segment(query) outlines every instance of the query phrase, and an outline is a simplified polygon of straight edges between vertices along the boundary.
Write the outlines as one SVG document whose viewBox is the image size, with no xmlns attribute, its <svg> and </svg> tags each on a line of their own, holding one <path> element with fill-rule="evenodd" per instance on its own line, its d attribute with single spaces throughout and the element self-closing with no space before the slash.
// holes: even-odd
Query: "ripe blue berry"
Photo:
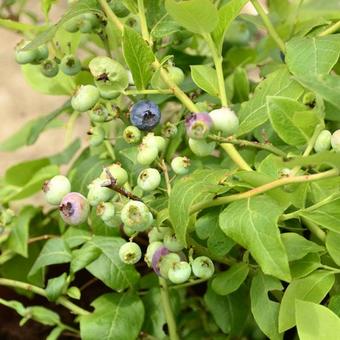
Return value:
<svg viewBox="0 0 340 340">
<path fill-rule="evenodd" d="M 208 113 L 194 113 L 185 118 L 185 123 L 187 135 L 189 138 L 196 139 L 203 139 L 207 137 L 209 133 L 212 126 L 212 120 Z"/>
<path fill-rule="evenodd" d="M 129 242 L 122 245 L 119 250 L 119 256 L 122 262 L 126 263 L 127 264 L 134 264 L 138 262 L 141 259 L 142 253 L 140 248 L 139 245 L 133 242 Z"/>
<path fill-rule="evenodd" d="M 332 134 L 328 130 L 325 130 L 321 131 L 315 142 L 314 148 L 315 152 L 320 153 L 318 152 L 326 151 L 330 149 L 331 143 Z"/>
<path fill-rule="evenodd" d="M 176 174 L 181 175 L 185 175 L 189 172 L 190 164 L 191 164 L 190 159 L 186 157 L 182 157 L 178 156 L 179 157 L 175 157 L 171 162 L 171 165 L 172 169 Z"/>
<path fill-rule="evenodd" d="M 163 243 L 164 241 L 164 246 L 169 250 L 174 252 L 178 252 L 184 248 L 184 246 L 176 237 L 172 232 L 165 234 L 164 238 Z"/>
<path fill-rule="evenodd" d="M 105 222 L 107 222 L 113 219 L 115 215 L 115 208 L 112 202 L 102 202 L 97 206 L 96 211 L 97 215 Z"/>
<path fill-rule="evenodd" d="M 137 127 L 133 126 L 129 126 L 125 128 L 123 132 L 123 137 L 126 142 L 130 144 L 134 144 L 139 142 L 141 138 L 141 132 Z"/>
<path fill-rule="evenodd" d="M 151 101 L 148 100 L 144 101 L 140 101 L 133 106 L 131 110 L 130 117 L 131 124 L 137 127 L 141 130 L 146 131 L 153 129 L 160 121 L 161 115 L 158 105 Z"/>
<path fill-rule="evenodd" d="M 99 98 L 99 92 L 97 88 L 95 86 L 91 85 L 82 85 L 78 90 L 74 96 L 72 97 L 71 104 L 73 108 L 75 111 L 84 112 L 90 109 L 95 105 Z"/>
<path fill-rule="evenodd" d="M 70 192 L 63 198 L 59 206 L 60 214 L 65 223 L 72 225 L 77 225 L 85 222 L 89 214 L 90 208 L 89 204 L 87 200 L 84 196 L 79 193 L 75 192 Z"/>
<path fill-rule="evenodd" d="M 152 223 L 153 219 L 152 215 L 147 207 L 143 202 L 130 200 L 123 208 L 121 212 L 121 218 L 123 223 L 130 228 L 136 231 L 143 231 L 147 229 Z"/>
<path fill-rule="evenodd" d="M 55 60 L 48 59 L 44 61 L 43 61 L 41 65 L 40 66 L 41 71 L 43 75 L 50 78 L 54 77 L 58 74 L 59 70 L 59 67 Z"/>
<path fill-rule="evenodd" d="M 71 184 L 67 177 L 61 175 L 57 175 L 48 181 L 45 182 L 43 186 L 43 191 L 44 191 L 47 202 L 53 205 L 59 205 L 61 201 L 66 194 L 70 193 L 71 189 Z"/>
<path fill-rule="evenodd" d="M 191 272 L 191 268 L 189 263 L 184 261 L 179 261 L 181 262 L 174 263 L 170 268 L 168 272 L 168 277 L 171 282 L 175 284 L 179 284 L 185 282 L 190 278 Z"/>
<path fill-rule="evenodd" d="M 120 164 L 115 164 L 115 163 L 103 169 L 102 174 L 101 172 L 100 178 L 103 180 L 110 180 L 110 178 L 107 173 L 108 170 L 109 172 L 116 181 L 116 184 L 119 186 L 123 186 L 128 180 L 128 175 L 127 171 L 123 168 L 122 168 Z"/>
<path fill-rule="evenodd" d="M 81 70 L 81 63 L 79 59 L 73 55 L 67 55 L 63 57 L 61 61 L 60 66 L 61 71 L 67 75 L 72 76 L 78 74 Z"/>
<path fill-rule="evenodd" d="M 89 189 L 87 197 L 88 201 L 91 206 L 97 206 L 99 203 L 108 201 L 113 198 L 114 194 L 115 194 L 114 191 L 106 187 L 102 187 L 103 181 L 102 179 L 95 179 L 88 187 Z"/>
<path fill-rule="evenodd" d="M 195 258 L 191 265 L 192 265 L 192 270 L 195 276 L 202 279 L 206 279 L 210 278 L 213 274 L 215 269 L 213 263 L 210 258 L 209 258 L 205 256 L 198 256 L 200 257 Z"/>
<path fill-rule="evenodd" d="M 156 189 L 160 184 L 161 180 L 161 176 L 158 170 L 153 168 L 147 168 L 142 171 L 139 175 L 137 181 L 139 187 L 144 191 L 151 191 Z"/>
<path fill-rule="evenodd" d="M 336 152 L 340 152 L 340 129 L 338 130 L 337 130 L 332 134 L 331 139 L 331 143 L 332 147 Z"/>
<path fill-rule="evenodd" d="M 198 156 L 203 157 L 211 155 L 211 154 L 215 148 L 216 145 L 215 142 L 211 142 L 209 143 L 205 140 L 200 140 L 189 138 L 188 143 L 189 141 L 189 146 L 191 150 L 194 154 Z"/>
<path fill-rule="evenodd" d="M 222 132 L 225 136 L 229 136 L 235 133 L 237 130 L 239 126 L 239 120 L 235 113 L 233 111 L 226 107 L 222 107 L 222 108 L 211 111 L 209 114 L 212 120 L 214 129 Z"/>
<path fill-rule="evenodd" d="M 155 161 L 158 155 L 158 147 L 155 145 L 141 143 L 139 147 L 137 157 L 137 162 L 142 165 L 149 165 L 154 161 Z"/>
</svg>

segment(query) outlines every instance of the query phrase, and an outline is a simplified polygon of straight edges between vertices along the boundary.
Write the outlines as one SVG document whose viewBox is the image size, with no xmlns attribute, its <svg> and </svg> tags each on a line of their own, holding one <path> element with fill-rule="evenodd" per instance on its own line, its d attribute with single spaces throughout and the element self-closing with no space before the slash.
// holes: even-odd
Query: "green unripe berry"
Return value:
<svg viewBox="0 0 340 340">
<path fill-rule="evenodd" d="M 314 107 L 316 103 L 316 95 L 312 92 L 309 92 L 305 93 L 302 100 L 303 104 L 308 106 L 310 107 Z"/>
<path fill-rule="evenodd" d="M 125 225 L 124 224 L 123 229 L 124 233 L 129 237 L 134 236 L 132 235 L 136 234 L 136 231 L 130 228 Z"/>
<path fill-rule="evenodd" d="M 115 208 L 112 202 L 102 202 L 97 206 L 96 211 L 97 214 L 104 222 L 109 221 L 113 219 L 115 215 Z"/>
<path fill-rule="evenodd" d="M 10 209 L 5 209 L 1 211 L 0 218 L 0 226 L 6 226 L 12 223 L 13 219 L 15 215 L 14 211 Z"/>
<path fill-rule="evenodd" d="M 144 191 L 151 191 L 156 189 L 160 184 L 161 180 L 161 176 L 158 170 L 153 168 L 147 168 L 149 169 L 144 169 L 139 175 L 137 181 L 139 187 Z"/>
<path fill-rule="evenodd" d="M 43 61 L 41 65 L 40 66 L 41 71 L 43 75 L 50 78 L 54 77 L 58 74 L 59 68 L 59 67 L 55 60 L 52 60 L 48 59 L 44 61 Z"/>
<path fill-rule="evenodd" d="M 102 202 L 106 202 L 113 198 L 114 194 L 114 191 L 106 187 L 102 186 L 103 182 L 103 180 L 99 179 L 95 179 L 88 187 L 89 189 L 87 197 L 88 201 L 91 206 L 96 206 L 100 203 Z"/>
<path fill-rule="evenodd" d="M 171 282 L 175 284 L 180 284 L 186 282 L 190 277 L 191 273 L 191 269 L 190 264 L 184 261 L 183 261 L 176 263 L 169 269 L 168 273 L 168 277 Z"/>
<path fill-rule="evenodd" d="M 74 17 L 69 20 L 66 22 L 65 22 L 64 26 L 63 26 L 65 30 L 71 33 L 74 33 L 78 31 L 79 29 L 81 19 L 81 15 Z"/>
<path fill-rule="evenodd" d="M 37 49 L 37 56 L 35 60 L 36 63 L 39 63 L 44 60 L 48 58 L 49 52 L 47 45 L 40 45 Z"/>
<path fill-rule="evenodd" d="M 121 246 L 119 250 L 119 256 L 122 262 L 126 263 L 127 264 L 134 264 L 138 262 L 141 259 L 142 253 L 140 248 L 139 245 L 133 242 L 128 242 Z"/>
<path fill-rule="evenodd" d="M 214 150 L 216 145 L 215 142 L 206 142 L 206 140 L 201 140 L 189 138 L 188 143 L 189 141 L 189 146 L 192 152 L 196 155 L 202 157 L 209 156 Z"/>
<path fill-rule="evenodd" d="M 71 190 L 71 184 L 67 177 L 61 175 L 57 175 L 48 181 L 45 182 L 43 186 L 43 190 L 45 194 L 46 201 L 50 204 L 55 205 L 59 205 L 64 196 L 68 194 Z"/>
<path fill-rule="evenodd" d="M 205 256 L 200 256 L 196 258 L 192 261 L 191 267 L 192 265 L 192 270 L 195 276 L 202 279 L 207 279 L 211 277 L 214 273 L 215 270 L 214 265 L 210 258 L 209 258 Z"/>
<path fill-rule="evenodd" d="M 166 146 L 166 140 L 161 136 L 155 136 L 154 133 L 150 132 L 143 138 L 143 144 L 146 144 L 152 146 L 157 146 L 158 152 L 162 152 L 165 150 Z"/>
<path fill-rule="evenodd" d="M 158 147 L 155 145 L 146 144 L 142 143 L 143 144 L 140 144 L 137 156 L 137 162 L 142 165 L 149 165 L 154 161 L 155 161 L 158 155 Z"/>
<path fill-rule="evenodd" d="M 123 137 L 126 142 L 130 144 L 134 144 L 139 142 L 141 138 L 141 131 L 136 127 L 131 125 L 125 128 L 123 133 Z"/>
<path fill-rule="evenodd" d="M 82 15 L 80 20 L 79 27 L 80 32 L 85 33 L 90 33 L 100 25 L 100 22 L 98 18 L 95 14 L 91 13 L 86 13 Z"/>
<path fill-rule="evenodd" d="M 105 131 L 102 127 L 98 126 L 94 126 L 96 127 L 91 128 L 88 134 L 91 136 L 90 139 L 90 145 L 94 147 L 101 145 L 105 139 Z"/>
<path fill-rule="evenodd" d="M 79 59 L 73 55 L 69 54 L 71 55 L 65 55 L 62 59 L 60 64 L 60 68 L 63 73 L 67 75 L 72 76 L 78 74 L 81 70 L 81 63 Z"/>
<path fill-rule="evenodd" d="M 169 250 L 174 252 L 178 252 L 184 249 L 184 245 L 180 242 L 172 232 L 165 234 L 163 241 L 165 247 Z"/>
<path fill-rule="evenodd" d="M 122 222 L 130 228 L 136 231 L 144 231 L 150 226 L 153 221 L 152 215 L 147 207 L 143 202 L 130 200 L 123 208 L 121 212 L 121 216 Z"/>
<path fill-rule="evenodd" d="M 215 130 L 222 131 L 222 132 L 225 136 L 229 136 L 235 133 L 237 130 L 239 126 L 239 120 L 237 116 L 233 111 L 228 108 L 224 107 L 220 108 L 222 109 L 217 109 L 210 112 L 209 114 L 213 122 L 213 126 Z"/>
<path fill-rule="evenodd" d="M 174 137 L 172 136 L 176 135 L 178 130 L 176 125 L 170 122 L 165 123 L 162 128 L 162 133 L 164 137 L 169 138 Z"/>
<path fill-rule="evenodd" d="M 116 15 L 117 16 L 121 18 L 126 17 L 129 13 L 129 11 L 124 5 L 121 1 L 114 0 L 109 3 L 109 4 L 112 10 Z"/>
<path fill-rule="evenodd" d="M 332 134 L 331 139 L 331 143 L 332 147 L 336 152 L 340 152 L 340 129 L 338 130 L 337 130 Z"/>
<path fill-rule="evenodd" d="M 169 254 L 162 256 L 160 260 L 158 265 L 159 267 L 159 272 L 162 277 L 167 279 L 170 268 L 171 268 L 176 264 L 180 262 L 181 260 L 179 255 L 175 253 L 169 253 Z"/>
<path fill-rule="evenodd" d="M 99 92 L 97 88 L 95 86 L 91 85 L 81 85 L 76 94 L 72 97 L 71 104 L 73 108 L 75 111 L 84 112 L 91 109 L 96 103 L 98 101 L 99 97 Z"/>
<path fill-rule="evenodd" d="M 16 62 L 19 64 L 25 64 L 32 63 L 37 59 L 39 55 L 37 49 L 24 50 L 22 49 L 30 43 L 30 41 L 21 41 L 17 46 L 16 48 L 15 55 Z"/>
<path fill-rule="evenodd" d="M 118 164 L 113 164 L 103 169 L 101 174 L 100 177 L 102 180 L 110 180 L 110 178 L 107 173 L 108 170 L 112 176 L 116 181 L 116 184 L 119 186 L 123 186 L 128 180 L 128 174 L 124 168 L 123 168 Z"/>
<path fill-rule="evenodd" d="M 331 146 L 331 141 L 332 135 L 329 130 L 324 130 L 322 131 L 321 131 L 317 138 L 315 142 L 314 148 L 315 152 L 319 153 L 320 152 L 329 150 Z"/>
<path fill-rule="evenodd" d="M 157 250 L 158 249 L 163 246 L 162 242 L 154 241 L 156 242 L 150 242 L 150 244 L 148 246 L 145 254 L 144 259 L 148 266 L 151 267 L 152 263 L 152 260 L 153 256 Z"/>
<path fill-rule="evenodd" d="M 185 157 L 183 157 L 177 156 L 179 157 L 175 157 L 171 162 L 171 167 L 174 172 L 179 175 L 184 175 L 188 174 L 190 166 L 191 163 L 189 158 Z"/>
<path fill-rule="evenodd" d="M 110 121 L 113 117 L 110 114 L 106 107 L 105 107 L 101 105 L 96 105 L 89 113 L 91 121 L 94 123 L 101 123 Z"/>
</svg>

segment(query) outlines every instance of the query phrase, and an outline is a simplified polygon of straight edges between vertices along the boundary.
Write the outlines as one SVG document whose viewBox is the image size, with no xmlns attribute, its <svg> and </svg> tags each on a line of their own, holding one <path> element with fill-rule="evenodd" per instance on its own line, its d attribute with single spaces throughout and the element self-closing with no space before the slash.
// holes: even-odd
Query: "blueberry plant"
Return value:
<svg viewBox="0 0 340 340">
<path fill-rule="evenodd" d="M 0 145 L 0 151 L 11 151 L 35 143 L 41 133 L 66 121 L 65 148 L 61 153 L 17 164 L 6 170 L 0 181 L 0 287 L 16 289 L 16 299 L 0 298 L 0 303 L 20 314 L 21 324 L 36 322 L 44 324 L 45 336 L 50 340 L 70 335 L 86 339 L 284 339 L 340 339 L 340 60 L 340 8 L 338 0 L 270 0 L 266 3 L 255 0 L 97 0 L 71 1 L 60 20 L 52 24 L 48 16 L 54 0 L 41 0 L 46 21 L 40 25 L 20 21 L 25 9 L 25 1 L 2 1 L 0 25 L 22 33 L 23 37 L 13 54 L 29 85 L 43 94 L 65 96 L 65 104 L 48 114 L 37 117 Z M 84 138 L 73 140 L 73 130 L 80 116 L 88 118 L 88 127 L 83 132 Z M 22 202 L 42 189 L 46 203 L 43 207 Z M 255 11 L 251 15 L 242 9 L 247 5 Z"/>
</svg>

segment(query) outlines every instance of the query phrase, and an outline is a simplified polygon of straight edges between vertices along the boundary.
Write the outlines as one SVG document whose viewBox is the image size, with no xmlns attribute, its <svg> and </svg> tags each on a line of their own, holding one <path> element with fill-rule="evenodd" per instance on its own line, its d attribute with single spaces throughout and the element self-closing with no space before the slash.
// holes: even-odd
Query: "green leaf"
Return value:
<svg viewBox="0 0 340 340">
<path fill-rule="evenodd" d="M 273 290 L 282 290 L 283 288 L 279 280 L 273 277 L 265 275 L 259 271 L 253 279 L 251 285 L 250 293 L 251 303 L 251 310 L 256 322 L 260 328 L 268 338 L 274 340 L 278 339 L 282 339 L 283 336 L 279 334 L 278 329 L 278 322 L 279 308 L 280 304 L 269 299 L 268 293 Z"/>
<path fill-rule="evenodd" d="M 332 287 L 335 279 L 333 274 L 327 271 L 323 271 L 316 271 L 307 277 L 292 281 L 287 288 L 282 299 L 279 314 L 279 331 L 280 333 L 294 327 L 296 323 L 295 314 L 295 306 L 296 300 L 308 301 L 318 303 L 322 301 Z"/>
<path fill-rule="evenodd" d="M 75 228 L 77 227 L 68 227 L 66 231 L 62 236 L 66 243 L 67 243 L 68 247 L 72 249 L 81 245 L 87 241 L 91 239 L 90 232 L 86 230 Z"/>
<path fill-rule="evenodd" d="M 190 214 L 189 211 L 193 204 L 206 200 L 211 199 L 214 195 L 221 187 L 218 185 L 219 181 L 227 175 L 226 170 L 201 170 L 203 171 L 198 171 L 189 176 L 184 177 L 177 182 L 176 183 L 173 188 L 169 200 L 169 214 L 171 222 L 177 237 L 182 243 L 186 245 L 186 233 L 190 218 Z"/>
<path fill-rule="evenodd" d="M 258 263 L 265 274 L 272 275 L 280 279 L 287 281 L 291 279 L 289 270 L 287 253 L 281 240 L 277 223 L 282 210 L 275 201 L 266 196 L 259 196 L 250 199 L 233 202 L 220 214 L 220 227 L 228 236 L 243 247 L 249 250 L 251 254 Z"/>
<path fill-rule="evenodd" d="M 46 292 L 47 297 L 49 301 L 56 301 L 64 292 L 67 285 L 67 275 L 68 274 L 64 273 L 59 276 L 48 280 L 47 286 L 45 290 Z"/>
<path fill-rule="evenodd" d="M 43 324 L 43 325 L 52 326 L 60 324 L 60 319 L 59 315 L 55 312 L 44 307 L 38 306 L 31 306 L 33 307 L 28 307 L 26 310 L 26 315 L 30 318 Z"/>
<path fill-rule="evenodd" d="M 267 112 L 273 128 L 283 141 L 290 145 L 297 146 L 306 144 L 313 133 L 316 126 L 320 121 L 315 111 L 307 111 L 305 105 L 302 104 L 293 99 L 282 97 L 277 97 L 267 96 Z M 302 118 L 304 124 L 300 125 L 298 120 Z"/>
<path fill-rule="evenodd" d="M 8 248 L 16 253 L 21 255 L 24 257 L 28 257 L 28 248 L 29 228 L 30 222 L 37 212 L 37 209 L 30 206 L 26 206 L 21 210 L 20 214 L 16 217 L 11 225 L 11 232 L 9 237 L 7 241 Z"/>
<path fill-rule="evenodd" d="M 298 260 L 292 261 L 290 262 L 290 266 L 291 274 L 293 279 L 299 279 L 308 275 L 320 267 L 321 264 L 320 259 L 320 255 L 319 255 L 315 253 L 309 253 L 302 258 Z"/>
<path fill-rule="evenodd" d="M 152 29 L 150 33 L 154 38 L 159 39 L 172 34 L 178 31 L 179 31 L 179 25 L 167 14 L 166 14 L 158 21 Z"/>
<path fill-rule="evenodd" d="M 22 303 L 18 301 L 12 300 L 5 300 L 1 298 L 0 299 L 0 304 L 1 304 L 10 308 L 16 311 L 19 315 L 23 316 L 25 313 L 26 309 Z"/>
<path fill-rule="evenodd" d="M 173 0 L 165 0 L 165 7 L 167 11 L 174 20 L 191 32 L 202 34 L 209 33 L 213 31 L 217 25 L 219 19 L 217 10 L 210 0 L 192 0 L 177 2 Z"/>
<path fill-rule="evenodd" d="M 309 211 L 305 211 L 301 210 L 299 213 L 299 216 L 306 218 L 306 219 L 324 227 L 335 232 L 340 232 L 340 199 L 338 199 L 320 207 L 317 209 Z"/>
<path fill-rule="evenodd" d="M 209 286 L 204 298 L 207 308 L 212 314 L 214 319 L 218 326 L 224 333 L 232 335 L 238 335 L 243 334 L 243 330 L 246 324 L 245 321 L 249 314 L 249 293 L 246 289 L 241 286 L 241 288 L 235 292 L 226 296 L 222 296 L 215 293 L 213 289 Z"/>
<path fill-rule="evenodd" d="M 71 273 L 75 273 L 80 270 L 84 268 L 99 257 L 102 253 L 100 249 L 94 244 L 89 242 L 87 242 L 79 249 L 74 250 L 72 253 L 72 259 L 70 269 Z"/>
<path fill-rule="evenodd" d="M 41 0 L 41 8 L 46 18 L 48 18 L 48 15 L 50 11 L 52 6 L 56 1 L 57 0 Z"/>
<path fill-rule="evenodd" d="M 227 295 L 237 290 L 247 277 L 249 272 L 249 268 L 247 264 L 243 262 L 241 262 L 233 265 L 227 270 L 216 275 L 212 282 L 212 287 L 215 292 L 220 295 Z"/>
<path fill-rule="evenodd" d="M 337 265 L 340 266 L 340 233 L 339 233 L 331 231 L 327 233 L 326 240 L 326 247 L 329 253 L 329 254 Z"/>
<path fill-rule="evenodd" d="M 196 222 L 195 226 L 195 230 L 199 238 L 203 239 L 207 239 L 207 246 L 211 254 L 218 256 L 225 256 L 231 249 L 235 244 L 233 240 L 232 240 L 224 234 L 219 225 L 219 210 L 215 210 L 207 213 L 200 217 Z"/>
<path fill-rule="evenodd" d="M 223 42 L 225 33 L 228 29 L 233 20 L 238 16 L 241 10 L 248 1 L 249 0 L 232 0 L 223 6 L 218 10 L 218 23 L 216 27 L 212 33 L 213 38 L 219 51 L 222 51 Z"/>
<path fill-rule="evenodd" d="M 217 77 L 216 70 L 211 67 L 207 65 L 192 65 L 191 67 L 190 65 L 191 71 L 191 76 L 196 85 L 212 96 L 217 97 L 219 96 L 218 82 Z"/>
<path fill-rule="evenodd" d="M 320 246 L 317 244 L 304 238 L 304 237 L 296 233 L 289 232 L 281 234 L 281 238 L 285 247 L 288 256 L 288 260 L 291 261 L 297 260 L 302 258 L 309 253 L 316 253 L 324 251 L 324 247 Z"/>
<path fill-rule="evenodd" d="M 110 288 L 119 291 L 129 287 L 133 287 L 139 279 L 139 274 L 133 266 L 125 264 L 121 261 L 118 254 L 120 246 L 126 242 L 122 239 L 117 237 L 109 237 L 95 236 L 91 241 L 87 241 L 100 249 L 101 255 L 95 260 L 85 267 L 90 273 L 99 279 Z"/>
<path fill-rule="evenodd" d="M 328 304 L 328 308 L 334 312 L 339 318 L 340 316 L 340 296 L 338 293 L 337 295 L 333 295 L 330 299 Z"/>
<path fill-rule="evenodd" d="M 81 338 L 85 340 L 91 340 L 95 339 L 110 340 L 114 339 L 127 340 L 136 339 L 138 336 L 142 326 L 144 318 L 144 309 L 143 304 L 139 297 L 133 293 L 124 293 L 120 294 L 112 293 L 102 295 L 91 304 L 95 309 L 95 311 L 89 315 L 81 316 L 79 317 L 80 323 L 80 330 Z"/>
<path fill-rule="evenodd" d="M 152 76 L 152 70 L 151 66 L 155 58 L 151 48 L 143 39 L 141 35 L 134 30 L 126 26 L 124 29 L 123 40 L 123 47 L 124 57 L 128 66 L 129 66 L 131 72 L 137 89 L 145 89 L 149 83 Z"/>
<path fill-rule="evenodd" d="M 266 100 L 267 96 L 278 96 L 297 99 L 302 95 L 303 89 L 301 85 L 294 80 L 286 68 L 281 68 L 268 75 L 266 79 L 262 81 L 257 87 L 253 96 L 249 101 L 242 104 L 241 109 L 239 114 L 241 123 L 238 131 L 237 136 L 243 135 L 251 131 L 266 122 L 268 118 L 266 106 Z"/>
<path fill-rule="evenodd" d="M 9 29 L 14 31 L 27 32 L 31 31 L 34 32 L 38 32 L 46 30 L 47 26 L 43 25 L 43 26 L 31 24 L 24 23 L 8 19 L 2 19 L 1 17 L 0 22 L 0 27 L 5 27 L 3 28 Z"/>
<path fill-rule="evenodd" d="M 328 74 L 332 69 L 338 60 L 340 51 L 340 43 L 339 39 L 340 35 L 329 35 L 331 36 L 317 37 L 296 37 L 290 40 L 286 45 L 286 55 L 285 60 L 291 73 L 297 76 L 324 74 Z"/>
<path fill-rule="evenodd" d="M 60 327 L 56 327 L 52 329 L 52 330 L 47 337 L 46 340 L 57 340 L 60 336 L 64 330 L 64 328 Z"/>
<path fill-rule="evenodd" d="M 61 152 L 50 157 L 49 158 L 49 159 L 52 164 L 59 165 L 68 164 L 80 148 L 81 146 L 81 142 L 79 138 L 77 138 L 71 143 Z"/>
<path fill-rule="evenodd" d="M 295 306 L 296 312 L 296 316 L 297 330 L 299 335 L 299 339 L 304 340 L 323 340 L 338 339 L 340 332 L 340 318 L 329 309 L 327 307 L 311 302 L 297 300 Z"/>
<path fill-rule="evenodd" d="M 29 276 L 33 275 L 41 268 L 54 264 L 66 263 L 71 261 L 71 253 L 67 245 L 63 239 L 59 238 L 55 238 L 47 241 L 41 251 L 38 257 L 32 267 L 28 275 Z"/>
</svg>

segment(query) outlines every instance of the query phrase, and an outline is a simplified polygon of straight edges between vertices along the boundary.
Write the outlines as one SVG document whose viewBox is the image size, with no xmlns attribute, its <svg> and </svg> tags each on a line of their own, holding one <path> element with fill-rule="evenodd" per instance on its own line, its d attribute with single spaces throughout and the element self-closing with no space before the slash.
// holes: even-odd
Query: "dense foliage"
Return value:
<svg viewBox="0 0 340 340">
<path fill-rule="evenodd" d="M 340 5 L 338 0 L 269 0 L 266 7 L 257 0 L 111 0 L 87 0 L 71 1 L 64 15 L 53 25 L 48 19 L 54 0 L 40 0 L 46 23 L 37 25 L 35 14 L 30 16 L 31 24 L 20 20 L 26 12 L 25 1 L 2 1 L 0 25 L 22 33 L 23 39 L 13 54 L 27 82 L 39 93 L 66 97 L 64 105 L 47 115 L 37 117 L 0 144 L 0 151 L 8 152 L 35 143 L 42 132 L 62 125 L 61 117 L 67 119 L 64 152 L 20 163 L 8 168 L 0 180 L 0 284 L 17 290 L 17 300 L 0 298 L 0 303 L 22 316 L 21 326 L 33 320 L 47 326 L 48 340 L 72 334 L 85 339 L 266 339 L 340 339 L 340 129 L 340 33 Z M 80 116 L 88 117 L 89 127 L 83 140 L 72 140 L 72 131 Z M 46 202 L 44 207 L 21 204 L 20 200 L 34 196 L 43 186 Z M 257 14 L 249 15 L 241 11 L 246 4 L 254 6 Z M 21 300 L 41 295 L 45 300 Z"/>
</svg>

